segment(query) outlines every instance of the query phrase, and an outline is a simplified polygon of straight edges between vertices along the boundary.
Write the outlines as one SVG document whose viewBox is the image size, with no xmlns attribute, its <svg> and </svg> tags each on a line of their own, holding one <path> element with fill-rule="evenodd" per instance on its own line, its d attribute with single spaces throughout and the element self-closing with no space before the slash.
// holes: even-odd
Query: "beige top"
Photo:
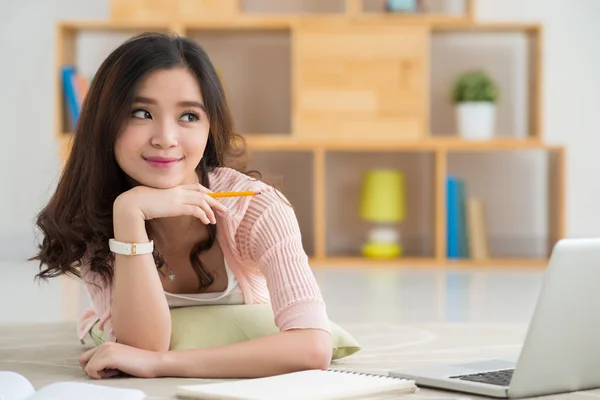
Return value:
<svg viewBox="0 0 600 400">
<path fill-rule="evenodd" d="M 223 292 L 188 294 L 175 294 L 165 291 L 165 293 L 169 307 L 173 308 L 203 305 L 243 304 L 244 300 L 242 292 L 238 282 L 226 261 L 225 262 L 225 267 L 228 279 L 227 287 Z"/>
</svg>

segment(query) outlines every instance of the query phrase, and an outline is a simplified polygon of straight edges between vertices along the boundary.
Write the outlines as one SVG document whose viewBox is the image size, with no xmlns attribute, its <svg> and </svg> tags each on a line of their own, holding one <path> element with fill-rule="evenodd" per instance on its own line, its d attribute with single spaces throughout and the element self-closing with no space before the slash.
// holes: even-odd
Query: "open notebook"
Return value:
<svg viewBox="0 0 600 400">
<path fill-rule="evenodd" d="M 398 395 L 417 391 L 414 381 L 380 375 L 374 375 L 334 370 L 310 370 L 286 374 L 263 378 L 231 381 L 197 385 L 178 386 L 177 394 L 178 398 L 216 400 L 282 400 L 327 400 L 363 398 L 367 396 L 376 396 L 381 399 L 383 395 Z"/>
<path fill-rule="evenodd" d="M 116 388 L 81 382 L 63 382 L 53 383 L 43 387 L 36 391 L 31 382 L 21 375 L 10 371 L 0 371 L 0 400 L 79 400 L 83 399 L 88 400 L 103 400 L 107 399 L 116 400 L 141 400 L 146 398 L 145 392 L 134 389 L 126 389 Z"/>
</svg>

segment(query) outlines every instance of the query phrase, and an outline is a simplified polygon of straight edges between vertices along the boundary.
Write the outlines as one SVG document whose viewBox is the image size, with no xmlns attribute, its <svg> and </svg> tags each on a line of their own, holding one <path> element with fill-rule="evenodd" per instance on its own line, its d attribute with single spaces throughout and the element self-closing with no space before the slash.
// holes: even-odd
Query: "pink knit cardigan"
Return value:
<svg viewBox="0 0 600 400">
<path fill-rule="evenodd" d="M 300 229 L 293 209 L 282 200 L 283 195 L 270 186 L 230 168 L 217 168 L 209 174 L 210 189 L 214 191 L 260 191 L 261 195 L 250 197 L 236 197 L 219 199 L 228 209 L 227 213 L 216 212 L 217 237 L 225 258 L 240 285 L 246 304 L 271 303 L 275 318 L 274 322 L 280 331 L 298 328 L 314 328 L 331 332 L 325 304 L 302 245 Z M 112 342 L 116 340 L 110 320 L 111 314 L 112 285 L 104 286 L 98 275 L 90 270 L 86 264 L 81 269 L 83 279 L 92 301 L 92 307 L 85 311 L 80 320 L 78 328 L 78 336 L 82 340 L 94 324 L 99 320 L 99 326 Z"/>
</svg>

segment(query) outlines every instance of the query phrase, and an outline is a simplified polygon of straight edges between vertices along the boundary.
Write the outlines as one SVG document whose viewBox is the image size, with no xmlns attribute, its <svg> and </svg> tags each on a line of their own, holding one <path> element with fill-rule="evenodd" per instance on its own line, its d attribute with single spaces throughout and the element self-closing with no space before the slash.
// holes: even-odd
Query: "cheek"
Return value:
<svg viewBox="0 0 600 400">
<path fill-rule="evenodd" d="M 136 159 L 139 158 L 141 149 L 143 145 L 143 141 L 140 141 L 141 135 L 136 135 L 133 129 L 128 129 L 122 133 L 122 134 L 115 144 L 115 154 L 117 161 L 124 170 L 127 164 Z"/>
<path fill-rule="evenodd" d="M 198 132 L 192 135 L 187 135 L 179 141 L 180 143 L 185 150 L 187 156 L 192 159 L 199 161 L 202 157 L 207 144 L 208 136 L 208 129 L 205 131 Z"/>
</svg>

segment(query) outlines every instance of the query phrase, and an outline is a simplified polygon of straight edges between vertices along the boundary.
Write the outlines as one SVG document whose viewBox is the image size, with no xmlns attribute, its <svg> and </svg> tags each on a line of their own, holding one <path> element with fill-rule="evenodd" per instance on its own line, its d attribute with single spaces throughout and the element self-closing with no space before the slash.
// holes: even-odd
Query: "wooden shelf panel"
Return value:
<svg viewBox="0 0 600 400">
<path fill-rule="evenodd" d="M 99 30 L 102 31 L 135 31 L 144 30 L 167 31 L 174 25 L 167 22 L 149 22 L 131 21 L 87 20 L 80 20 L 68 21 L 68 20 L 57 23 L 59 27 L 66 30 L 77 31 Z"/>
<path fill-rule="evenodd" d="M 355 141 L 342 142 L 337 140 L 315 138 L 310 140 L 302 139 L 296 139 L 290 134 L 267 134 L 263 135 L 247 134 L 245 137 L 250 150 L 276 150 L 280 151 L 305 149 L 317 149 L 341 151 L 369 151 L 408 150 L 417 151 L 450 150 L 470 151 L 493 150 L 540 149 L 550 149 L 554 147 L 533 139 L 498 139 L 487 141 L 470 141 L 452 138 L 434 138 L 418 140 L 386 140 L 359 142 Z"/>
<path fill-rule="evenodd" d="M 302 140 L 295 139 L 289 134 L 282 134 L 244 134 L 249 151 L 314 151 L 319 150 L 342 151 L 432 151 L 438 150 L 455 151 L 505 151 L 527 149 L 536 149 L 552 151 L 562 150 L 563 146 L 543 143 L 537 140 L 527 139 L 500 139 L 488 141 L 470 141 L 458 139 L 428 139 L 413 141 L 389 141 L 367 142 L 347 142 L 343 143 L 326 139 Z M 58 135 L 58 140 L 62 142 L 73 135 L 69 132 L 64 132 Z"/>
<path fill-rule="evenodd" d="M 340 14 L 330 14 L 318 15 L 314 14 L 300 15 L 241 15 L 234 18 L 209 18 L 192 22 L 144 21 L 81 20 L 65 20 L 58 23 L 59 27 L 75 31 L 82 30 L 150 30 L 167 31 L 176 26 L 194 30 L 211 29 L 289 29 L 302 24 L 384 24 L 402 25 L 418 24 L 431 26 L 434 31 L 456 31 L 501 32 L 518 31 L 537 34 L 542 28 L 541 24 L 527 23 L 474 23 L 466 17 L 458 16 L 449 16 L 441 14 L 405 14 L 383 13 L 364 13 L 350 17 Z"/>
<path fill-rule="evenodd" d="M 359 257 L 332 257 L 324 259 L 309 258 L 311 267 L 316 268 L 379 268 L 383 267 L 390 268 L 434 267 L 457 268 L 474 268 L 478 267 L 499 268 L 518 268 L 522 267 L 531 268 L 545 268 L 548 264 L 549 259 L 539 258 L 524 259 L 498 258 L 479 260 L 440 260 L 433 258 L 414 258 L 380 259 L 371 259 Z"/>
<path fill-rule="evenodd" d="M 210 19 L 193 22 L 182 23 L 184 27 L 189 30 L 195 30 L 199 31 L 207 29 L 230 30 L 248 29 L 267 30 L 287 30 L 292 28 L 300 19 L 299 17 L 279 16 L 245 15 L 241 15 L 232 19 Z"/>
<path fill-rule="evenodd" d="M 417 266 L 436 265 L 437 263 L 436 259 L 432 257 L 425 257 L 421 258 L 417 257 L 412 257 L 392 259 L 369 259 L 361 257 L 330 257 L 326 258 L 309 258 L 312 267 L 343 268 L 353 268 L 357 267 L 362 268 L 383 266 L 387 267 L 412 266 Z"/>
<path fill-rule="evenodd" d="M 450 268 L 457 267 L 494 267 L 501 268 L 527 267 L 544 268 L 548 265 L 549 259 L 543 258 L 490 258 L 492 259 L 480 260 L 446 260 L 443 264 Z"/>
<path fill-rule="evenodd" d="M 506 23 L 502 22 L 482 22 L 484 23 L 460 20 L 459 21 L 447 19 L 447 23 L 441 22 L 433 25 L 434 32 L 450 31 L 461 32 L 459 31 L 484 32 L 516 32 L 537 33 L 541 31 L 543 25 L 534 23 L 516 23 L 510 22 Z"/>
</svg>

